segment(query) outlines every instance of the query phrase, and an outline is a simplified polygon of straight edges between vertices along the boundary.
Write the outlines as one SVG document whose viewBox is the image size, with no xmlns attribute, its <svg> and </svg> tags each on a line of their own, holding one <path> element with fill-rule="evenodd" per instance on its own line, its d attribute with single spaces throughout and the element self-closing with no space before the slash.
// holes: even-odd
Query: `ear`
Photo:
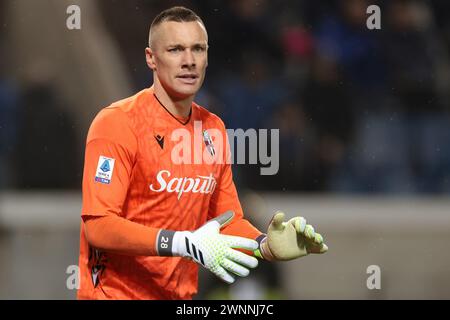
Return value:
<svg viewBox="0 0 450 320">
<path fill-rule="evenodd" d="M 146 61 L 148 66 L 151 70 L 156 71 L 156 64 L 154 54 L 151 48 L 149 47 L 148 46 L 145 50 Z"/>
</svg>

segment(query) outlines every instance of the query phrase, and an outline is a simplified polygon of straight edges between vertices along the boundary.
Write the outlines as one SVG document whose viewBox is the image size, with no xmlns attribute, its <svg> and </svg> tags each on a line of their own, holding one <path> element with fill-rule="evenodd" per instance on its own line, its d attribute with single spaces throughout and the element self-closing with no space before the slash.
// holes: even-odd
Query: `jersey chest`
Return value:
<svg viewBox="0 0 450 320">
<path fill-rule="evenodd" d="M 217 186 L 223 164 L 216 160 L 219 152 L 214 145 L 205 130 L 198 130 L 157 128 L 141 134 L 138 141 L 138 151 L 133 172 L 133 179 L 146 186 L 146 197 L 157 198 L 164 198 L 179 202 L 187 198 L 197 202 L 200 198 L 209 199 Z"/>
</svg>

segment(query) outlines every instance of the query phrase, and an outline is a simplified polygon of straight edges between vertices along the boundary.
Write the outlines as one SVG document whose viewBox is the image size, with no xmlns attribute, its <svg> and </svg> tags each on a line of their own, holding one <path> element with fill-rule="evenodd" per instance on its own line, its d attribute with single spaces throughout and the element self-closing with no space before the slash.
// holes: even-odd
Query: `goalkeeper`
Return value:
<svg viewBox="0 0 450 320">
<path fill-rule="evenodd" d="M 249 223 L 244 217 L 233 180 L 225 146 L 210 138 L 210 134 L 217 132 L 227 142 L 224 122 L 192 101 L 203 83 L 207 65 L 208 37 L 202 20 L 191 10 L 181 7 L 174 7 L 159 14 L 150 27 L 149 46 L 145 51 L 147 64 L 153 72 L 154 85 L 126 99 L 116 102 L 100 111 L 91 126 L 87 137 L 82 191 L 83 195 L 79 264 L 81 277 L 78 299 L 190 299 L 197 293 L 198 265 L 203 266 L 227 283 L 233 283 L 237 277 L 245 277 L 258 263 L 257 258 L 273 261 L 290 260 L 312 253 L 322 253 L 328 251 L 321 235 L 300 216 L 286 222 L 282 211 L 275 214 L 266 232 L 262 233 Z M 216 161 L 201 163 L 185 161 L 180 163 L 176 158 L 178 145 L 173 137 L 188 132 L 194 142 L 198 139 L 202 142 L 200 150 L 194 148 L 193 159 L 199 153 Z M 199 122 L 204 130 L 199 132 L 196 127 Z M 191 153 L 183 151 L 183 157 Z"/>
</svg>

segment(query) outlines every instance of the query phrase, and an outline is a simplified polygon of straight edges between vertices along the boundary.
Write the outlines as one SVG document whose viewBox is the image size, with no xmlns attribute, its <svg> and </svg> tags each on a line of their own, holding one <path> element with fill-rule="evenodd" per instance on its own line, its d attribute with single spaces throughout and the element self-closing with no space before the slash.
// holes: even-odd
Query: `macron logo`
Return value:
<svg viewBox="0 0 450 320">
<path fill-rule="evenodd" d="M 186 177 L 180 178 L 174 177 L 170 180 L 171 173 L 167 170 L 161 170 L 157 175 L 157 186 L 150 184 L 150 189 L 155 192 L 161 192 L 166 191 L 170 193 L 177 193 L 177 198 L 180 199 L 183 193 L 188 192 L 195 193 L 212 194 L 217 184 L 217 183 L 212 173 L 208 176 L 201 176 L 199 175 L 195 178 Z"/>
</svg>

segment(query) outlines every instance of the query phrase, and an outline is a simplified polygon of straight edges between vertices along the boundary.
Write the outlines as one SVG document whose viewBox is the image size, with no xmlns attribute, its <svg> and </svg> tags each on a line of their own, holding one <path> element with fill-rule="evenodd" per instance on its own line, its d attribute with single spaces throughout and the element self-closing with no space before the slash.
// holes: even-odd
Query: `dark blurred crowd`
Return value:
<svg viewBox="0 0 450 320">
<path fill-rule="evenodd" d="M 204 1 L 124 1 L 104 0 L 99 2 L 108 29 L 114 37 L 131 75 L 135 92 L 152 84 L 151 74 L 145 64 L 144 54 L 150 22 L 157 13 L 172 5 L 184 5 L 199 13 L 207 27 L 209 38 L 209 65 L 204 86 L 197 98 L 197 102 L 218 114 L 229 128 L 280 129 L 280 169 L 276 176 L 260 176 L 260 165 L 234 165 L 234 174 L 239 186 L 258 190 L 384 193 L 450 193 L 450 3 L 446 1 L 367 1 L 363 0 L 321 1 L 216 0 Z M 67 115 L 52 116 L 48 114 L 27 115 L 27 107 L 39 103 L 49 106 L 57 103 L 47 91 L 34 87 L 21 94 L 9 87 L 6 79 L 0 79 L 0 168 L 5 168 L 2 162 L 13 163 L 14 172 L 0 172 L 0 177 L 15 175 L 3 187 L 26 188 L 50 187 L 59 188 L 80 186 L 81 179 L 80 158 L 70 156 L 74 153 L 67 145 L 76 138 L 71 136 L 70 119 Z M 368 30 L 366 7 L 375 3 L 381 7 L 381 30 Z M 26 129 L 37 125 L 46 127 L 67 142 L 57 148 L 58 141 L 47 140 L 44 130 L 40 138 L 29 134 L 40 131 Z M 47 142 L 53 154 L 45 154 L 45 146 L 36 144 L 37 138 Z M 45 173 L 55 177 L 32 181 L 31 176 Z"/>
</svg>

